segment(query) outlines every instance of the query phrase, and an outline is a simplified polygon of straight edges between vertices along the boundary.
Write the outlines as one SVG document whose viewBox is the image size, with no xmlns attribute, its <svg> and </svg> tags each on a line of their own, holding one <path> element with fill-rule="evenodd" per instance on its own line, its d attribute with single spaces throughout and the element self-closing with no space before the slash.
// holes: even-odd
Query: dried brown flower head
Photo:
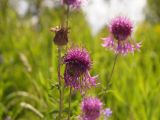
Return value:
<svg viewBox="0 0 160 120">
<path fill-rule="evenodd" d="M 55 27 L 50 29 L 51 32 L 55 32 L 55 37 L 53 39 L 54 43 L 59 46 L 63 46 L 67 44 L 68 42 L 68 28 L 59 26 Z"/>
</svg>

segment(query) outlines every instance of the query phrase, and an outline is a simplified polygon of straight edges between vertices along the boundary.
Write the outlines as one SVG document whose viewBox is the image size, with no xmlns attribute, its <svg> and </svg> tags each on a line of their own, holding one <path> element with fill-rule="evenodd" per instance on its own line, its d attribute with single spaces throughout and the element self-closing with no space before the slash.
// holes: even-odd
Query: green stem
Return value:
<svg viewBox="0 0 160 120">
<path fill-rule="evenodd" d="M 69 15 L 70 9 L 69 5 L 67 5 L 66 18 L 66 24 L 68 28 L 69 24 L 68 26 L 69 23 Z"/>
<path fill-rule="evenodd" d="M 107 83 L 107 88 L 111 85 L 111 81 L 114 71 L 117 60 L 118 56 L 118 52 L 115 56 L 114 62 L 110 76 Z"/>
<path fill-rule="evenodd" d="M 61 72 L 61 49 L 62 48 L 58 47 L 58 74 L 59 88 L 59 120 L 61 120 L 62 114 L 62 86 L 61 75 L 60 70 Z"/>
<path fill-rule="evenodd" d="M 68 116 L 68 120 L 70 120 L 71 107 L 71 98 L 72 92 L 72 88 L 70 87 L 69 100 L 69 105 Z"/>
</svg>

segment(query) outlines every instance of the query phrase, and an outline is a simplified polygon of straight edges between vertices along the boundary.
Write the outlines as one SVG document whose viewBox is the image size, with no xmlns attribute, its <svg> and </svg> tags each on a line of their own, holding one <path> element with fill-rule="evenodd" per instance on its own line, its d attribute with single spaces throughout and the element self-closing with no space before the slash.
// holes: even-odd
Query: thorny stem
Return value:
<svg viewBox="0 0 160 120">
<path fill-rule="evenodd" d="M 63 13 L 61 17 L 61 26 L 64 26 L 65 22 L 65 8 L 63 6 L 62 11 L 63 9 Z"/>
<path fill-rule="evenodd" d="M 68 108 L 69 106 L 68 110 L 69 108 L 68 113 L 68 120 L 70 120 L 71 106 L 71 100 L 72 92 L 72 88 L 70 87 L 69 95 Z M 69 17 L 70 7 L 71 6 L 67 5 L 66 16 L 66 25 L 67 29 L 69 25 Z"/>
<path fill-rule="evenodd" d="M 61 17 L 61 26 L 64 26 L 66 23 L 66 27 L 68 27 L 69 21 L 69 17 L 70 7 L 71 6 L 67 5 L 67 9 L 63 11 L 65 12 L 64 13 Z"/>
<path fill-rule="evenodd" d="M 70 7 L 71 6 L 67 5 L 66 16 L 66 25 L 68 28 L 69 21 L 69 17 Z"/>
<path fill-rule="evenodd" d="M 111 85 L 111 81 L 114 71 L 117 60 L 118 56 L 118 52 L 117 54 L 116 52 L 114 62 L 110 76 L 107 83 L 107 88 Z"/>
<path fill-rule="evenodd" d="M 72 88 L 70 87 L 69 100 L 69 104 L 68 102 L 69 107 L 68 114 L 68 120 L 70 120 L 71 107 L 71 98 L 72 92 Z"/>
<path fill-rule="evenodd" d="M 59 88 L 59 120 L 61 120 L 62 112 L 62 86 L 61 75 L 60 70 L 61 72 L 61 49 L 62 48 L 58 47 L 58 74 Z"/>
</svg>

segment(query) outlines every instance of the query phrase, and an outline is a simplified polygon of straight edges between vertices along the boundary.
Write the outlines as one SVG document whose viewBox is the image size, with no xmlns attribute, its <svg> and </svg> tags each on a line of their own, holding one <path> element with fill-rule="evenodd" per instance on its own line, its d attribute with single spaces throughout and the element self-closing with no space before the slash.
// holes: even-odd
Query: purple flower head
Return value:
<svg viewBox="0 0 160 120">
<path fill-rule="evenodd" d="M 85 0 L 62 0 L 62 3 L 72 7 L 75 8 L 79 8 L 84 1 L 85 3 Z"/>
<path fill-rule="evenodd" d="M 89 71 L 91 67 L 91 62 L 89 54 L 86 49 L 82 48 L 71 48 L 73 49 L 69 49 L 69 51 L 67 53 L 64 57 L 64 64 L 66 65 L 65 70 L 64 77 L 65 83 L 66 85 L 74 88 L 74 89 L 78 89 L 82 90 L 83 89 L 90 88 L 91 86 L 95 86 L 96 84 L 96 77 L 91 77 L 89 73 Z"/>
<path fill-rule="evenodd" d="M 110 27 L 110 31 L 117 40 L 124 40 L 128 38 L 126 37 L 129 37 L 131 35 L 133 26 L 132 27 L 132 23 L 128 18 L 124 17 L 118 17 L 114 19 L 113 20 L 111 23 Z"/>
<path fill-rule="evenodd" d="M 104 113 L 104 117 L 108 119 L 112 114 L 112 112 L 110 108 L 106 108 L 103 113 Z"/>
<path fill-rule="evenodd" d="M 110 32 L 110 36 L 105 38 L 103 38 L 101 39 L 105 42 L 101 45 L 104 47 L 109 48 L 109 49 L 114 51 L 115 53 L 125 55 L 129 53 L 134 53 L 135 50 L 139 50 L 141 46 L 141 44 L 140 43 L 136 43 L 135 41 L 131 39 L 132 30 L 133 26 L 131 21 L 128 18 L 124 17 L 115 17 L 117 18 L 113 19 L 111 23 L 109 28 Z"/>
<path fill-rule="evenodd" d="M 82 118 L 81 116 L 82 120 L 95 120 L 100 117 L 102 106 L 102 102 L 97 98 L 87 97 L 89 98 L 84 98 L 81 105 L 82 113 Z"/>
</svg>

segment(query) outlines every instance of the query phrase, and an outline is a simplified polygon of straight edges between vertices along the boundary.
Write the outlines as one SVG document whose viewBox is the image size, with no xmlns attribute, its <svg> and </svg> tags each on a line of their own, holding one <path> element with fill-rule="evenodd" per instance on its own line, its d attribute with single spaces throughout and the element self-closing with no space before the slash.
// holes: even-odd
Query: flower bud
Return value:
<svg viewBox="0 0 160 120">
<path fill-rule="evenodd" d="M 68 28 L 63 27 L 59 26 L 58 26 L 54 28 L 51 28 L 50 30 L 51 32 L 55 32 L 55 37 L 54 35 L 53 41 L 56 45 L 61 46 L 67 45 L 68 41 Z"/>
</svg>

